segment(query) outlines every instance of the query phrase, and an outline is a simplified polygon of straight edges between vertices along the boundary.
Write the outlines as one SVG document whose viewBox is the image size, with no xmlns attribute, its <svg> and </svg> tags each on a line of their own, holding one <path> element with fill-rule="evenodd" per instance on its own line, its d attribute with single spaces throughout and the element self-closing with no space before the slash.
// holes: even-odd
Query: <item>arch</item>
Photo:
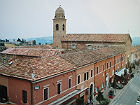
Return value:
<svg viewBox="0 0 140 105">
<path fill-rule="evenodd" d="M 7 88 L 6 86 L 0 85 L 0 102 L 4 103 L 8 101 Z"/>
<path fill-rule="evenodd" d="M 107 72 L 105 82 L 105 86 L 108 87 L 109 81 L 109 74 Z"/>
<path fill-rule="evenodd" d="M 59 30 L 59 24 L 56 24 L 56 30 Z"/>
<path fill-rule="evenodd" d="M 90 96 L 89 97 L 90 101 L 93 100 L 94 94 L 94 84 L 92 82 L 90 85 L 89 93 L 90 91 Z"/>
<path fill-rule="evenodd" d="M 65 25 L 63 23 L 63 32 L 65 29 Z"/>
</svg>

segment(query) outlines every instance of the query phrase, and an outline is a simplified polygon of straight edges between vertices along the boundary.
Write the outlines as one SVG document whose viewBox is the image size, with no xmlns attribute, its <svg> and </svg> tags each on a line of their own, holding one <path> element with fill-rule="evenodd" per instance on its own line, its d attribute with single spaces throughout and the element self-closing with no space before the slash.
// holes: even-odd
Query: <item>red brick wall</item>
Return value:
<svg viewBox="0 0 140 105">
<path fill-rule="evenodd" d="M 27 101 L 26 105 L 30 105 L 31 103 L 31 91 L 30 82 L 24 81 L 26 80 L 21 80 L 10 78 L 8 80 L 8 90 L 11 103 L 12 102 L 16 103 L 20 105 L 25 105 L 22 101 L 22 90 L 28 91 L 27 92 Z"/>
<path fill-rule="evenodd" d="M 53 102 L 53 101 L 57 100 L 59 98 L 63 97 L 65 95 L 75 90 L 75 87 L 73 87 L 73 86 L 75 86 L 75 82 L 76 82 L 75 80 L 77 79 L 75 77 L 76 75 L 75 75 L 76 74 L 75 71 L 70 72 L 50 79 L 47 79 L 47 80 L 38 83 L 35 83 L 33 86 L 35 87 L 35 86 L 40 86 L 40 89 L 39 90 L 34 90 L 34 92 L 33 93 L 35 94 L 33 96 L 34 96 L 34 104 L 41 103 L 40 105 L 47 105 L 49 103 Z M 45 86 L 48 85 L 49 88 L 49 99 L 45 101 L 43 100 L 43 91 Z M 57 95 L 57 81 L 61 80 L 62 85 L 61 86 L 62 86 L 62 91 L 61 94 Z M 70 89 L 68 89 L 68 78 L 71 76 L 72 76 L 72 86 L 73 88 Z M 66 91 L 67 90 L 67 91 Z"/>
<path fill-rule="evenodd" d="M 13 78 L 8 77 L 0 76 L 0 85 L 6 86 L 7 88 L 7 94 L 10 102 L 17 103 L 15 104 L 21 105 L 25 105 L 22 101 L 22 90 L 28 91 L 27 92 L 27 101 L 26 105 L 30 105 L 31 101 L 31 91 L 30 82 L 23 80 L 21 80 Z"/>
<path fill-rule="evenodd" d="M 75 71 L 74 71 L 64 74 L 48 79 L 41 82 L 35 83 L 33 85 L 33 104 L 41 103 L 39 104 L 41 105 L 45 105 L 54 101 L 75 90 L 76 88 L 81 89 L 81 86 L 84 85 L 84 88 L 89 87 L 90 87 L 90 84 L 93 83 L 94 87 L 102 87 L 103 82 L 105 86 L 105 78 L 108 73 L 110 79 L 112 76 L 112 72 L 113 70 L 117 70 L 122 68 L 125 67 L 126 62 L 125 59 L 125 54 L 120 54 L 118 55 L 101 61 L 94 64 L 89 65 L 78 69 Z M 31 102 L 31 86 L 30 82 L 13 78 L 8 78 L 7 80 L 7 77 L 1 78 L 0 76 L 1 80 L 0 82 L 1 86 L 2 84 L 8 87 L 8 96 L 10 97 L 10 101 L 11 101 L 20 105 L 24 105 L 22 101 L 22 90 L 26 90 L 28 95 L 28 103 L 25 105 L 29 105 Z M 89 73 L 89 80 L 85 81 L 81 84 L 77 86 L 74 85 L 77 85 L 77 75 L 81 74 L 81 83 L 83 80 L 84 76 L 84 72 L 85 72 L 88 71 Z M 49 88 L 49 99 L 45 101 L 43 99 L 43 93 L 44 87 L 47 85 Z M 61 80 L 62 86 L 62 90 L 61 94 L 57 95 L 57 81 L 58 81 Z M 68 89 L 68 79 L 71 75 L 72 77 L 72 88 L 70 89 Z M 93 69 L 94 71 L 93 75 L 95 76 L 92 79 L 91 77 L 90 70 Z M 34 87 L 36 86 L 40 86 L 40 88 L 39 90 L 35 90 Z M 114 65 L 114 60 L 118 61 L 115 64 L 115 68 Z M 97 75 L 97 67 L 99 67 L 99 71 Z M 120 60 L 122 56 L 123 58 L 124 56 L 123 61 Z M 107 70 L 107 63 L 108 61 L 108 66 L 109 68 Z M 103 64 L 105 65 L 104 68 L 104 72 L 103 69 Z M 111 68 L 110 65 L 110 61 L 111 63 Z M 7 82 L 2 82 L 5 81 Z M 122 65 L 123 63 L 123 67 Z"/>
</svg>

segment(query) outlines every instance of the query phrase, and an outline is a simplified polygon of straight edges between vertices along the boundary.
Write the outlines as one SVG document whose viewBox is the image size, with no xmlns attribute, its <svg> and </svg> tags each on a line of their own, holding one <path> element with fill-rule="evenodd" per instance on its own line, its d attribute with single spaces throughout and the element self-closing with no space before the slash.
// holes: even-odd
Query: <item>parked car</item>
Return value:
<svg viewBox="0 0 140 105">
<path fill-rule="evenodd" d="M 140 96 L 138 96 L 137 100 L 140 101 Z"/>
<path fill-rule="evenodd" d="M 112 90 L 110 90 L 108 94 L 109 98 L 113 99 L 114 97 L 114 91 Z"/>
<path fill-rule="evenodd" d="M 136 103 L 136 105 L 140 105 L 140 96 L 138 96 Z"/>
<path fill-rule="evenodd" d="M 140 105 L 140 101 L 137 100 L 136 105 Z"/>
</svg>

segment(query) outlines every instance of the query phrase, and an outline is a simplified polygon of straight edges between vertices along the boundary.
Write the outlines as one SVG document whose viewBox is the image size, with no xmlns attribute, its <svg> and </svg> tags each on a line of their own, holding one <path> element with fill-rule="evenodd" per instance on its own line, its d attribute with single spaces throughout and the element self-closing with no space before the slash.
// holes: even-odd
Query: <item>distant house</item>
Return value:
<svg viewBox="0 0 140 105">
<path fill-rule="evenodd" d="M 27 45 L 36 45 L 36 41 L 34 40 L 30 40 L 32 41 L 27 41 Z"/>
<path fill-rule="evenodd" d="M 131 63 L 135 63 L 138 62 L 139 58 L 140 60 L 140 46 L 134 46 L 133 48 L 132 46 L 131 55 Z"/>
<path fill-rule="evenodd" d="M 0 52 L 6 49 L 4 42 L 0 42 Z"/>
</svg>

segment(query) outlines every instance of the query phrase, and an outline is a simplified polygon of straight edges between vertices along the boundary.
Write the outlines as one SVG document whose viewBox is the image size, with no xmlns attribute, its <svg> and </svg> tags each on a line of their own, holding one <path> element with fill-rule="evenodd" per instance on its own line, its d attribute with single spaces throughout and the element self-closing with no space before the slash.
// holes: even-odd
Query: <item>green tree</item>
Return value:
<svg viewBox="0 0 140 105">
<path fill-rule="evenodd" d="M 21 42 L 21 39 L 18 38 L 17 41 L 20 42 Z"/>
<path fill-rule="evenodd" d="M 115 78 L 112 84 L 112 87 L 116 89 L 117 85 L 116 79 Z"/>
<path fill-rule="evenodd" d="M 36 45 L 36 40 L 33 40 L 33 45 Z"/>
<path fill-rule="evenodd" d="M 132 73 L 132 67 L 130 65 L 129 69 L 129 73 Z"/>
<path fill-rule="evenodd" d="M 135 64 L 133 62 L 133 67 L 135 70 Z"/>
<path fill-rule="evenodd" d="M 80 97 L 80 99 L 79 97 L 76 101 L 77 105 L 84 105 L 84 99 Z"/>
<path fill-rule="evenodd" d="M 100 105 L 101 103 L 101 101 L 104 100 L 103 93 L 100 91 L 98 91 L 98 96 L 97 94 L 96 100 L 99 101 Z"/>
</svg>

